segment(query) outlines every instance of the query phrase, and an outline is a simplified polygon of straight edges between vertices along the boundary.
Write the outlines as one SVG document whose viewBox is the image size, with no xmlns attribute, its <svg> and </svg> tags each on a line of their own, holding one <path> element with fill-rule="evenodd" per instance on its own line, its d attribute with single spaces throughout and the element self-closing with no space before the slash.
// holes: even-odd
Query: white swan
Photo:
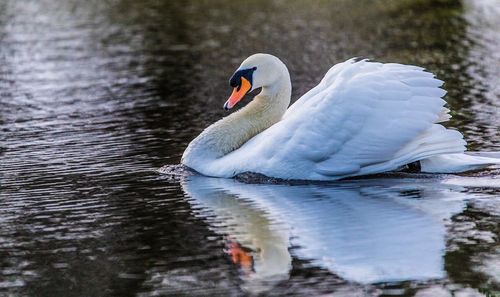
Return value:
<svg viewBox="0 0 500 297">
<path fill-rule="evenodd" d="M 247 93 L 258 88 L 263 89 L 247 106 L 211 125 L 190 143 L 182 157 L 181 163 L 204 175 L 229 178 L 244 172 L 252 172 L 283 179 L 320 180 L 334 180 L 342 178 L 397 170 L 407 164 L 419 161 L 423 172 L 453 173 L 476 169 L 500 163 L 500 159 L 472 156 L 464 154 L 466 142 L 458 131 L 444 128 L 440 123 L 450 119 L 443 97 L 446 92 L 440 87 L 443 83 L 421 67 L 390 63 L 386 64 L 352 59 L 334 66 L 330 69 L 320 83 L 287 109 L 290 102 L 291 84 L 289 73 L 284 63 L 276 57 L 268 54 L 255 54 L 245 60 L 231 78 L 230 83 L 234 90 L 224 107 L 229 110 Z"/>
</svg>

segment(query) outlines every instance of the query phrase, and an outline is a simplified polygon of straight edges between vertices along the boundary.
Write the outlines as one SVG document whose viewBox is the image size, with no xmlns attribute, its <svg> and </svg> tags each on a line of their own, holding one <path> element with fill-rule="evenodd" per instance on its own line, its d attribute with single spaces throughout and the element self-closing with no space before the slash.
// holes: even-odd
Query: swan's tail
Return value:
<svg viewBox="0 0 500 297">
<path fill-rule="evenodd" d="M 500 152 L 471 152 L 471 154 L 467 153 L 446 154 L 434 156 L 420 160 L 421 170 L 422 172 L 433 173 L 458 173 L 467 171 L 476 170 L 488 167 L 500 167 Z"/>
</svg>

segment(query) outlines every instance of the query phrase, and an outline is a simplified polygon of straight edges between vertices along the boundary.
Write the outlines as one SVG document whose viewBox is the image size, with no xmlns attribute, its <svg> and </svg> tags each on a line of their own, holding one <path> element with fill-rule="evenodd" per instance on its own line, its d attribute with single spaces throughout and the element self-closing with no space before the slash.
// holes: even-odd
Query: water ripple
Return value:
<svg viewBox="0 0 500 297">
<path fill-rule="evenodd" d="M 8 0 L 0 4 L 0 294 L 30 296 L 78 296 L 253 295 L 279 296 L 288 295 L 379 296 L 384 294 L 430 296 L 436 292 L 459 294 L 493 293 L 500 291 L 495 266 L 498 261 L 498 171 L 490 171 L 464 176 L 382 176 L 371 179 L 319 185 L 297 184 L 243 184 L 238 181 L 208 179 L 168 166 L 169 178 L 157 172 L 164 164 L 177 164 L 187 143 L 207 125 L 226 114 L 220 107 L 229 93 L 227 78 L 243 58 L 254 52 L 270 52 L 283 58 L 292 73 L 294 99 L 316 84 L 329 66 L 352 56 L 423 65 L 445 80 L 454 117 L 448 125 L 463 131 L 472 149 L 499 150 L 498 81 L 498 10 L 492 1 L 375 1 L 361 5 L 353 1 L 314 2 L 296 1 L 255 1 L 251 3 L 228 1 L 89 1 L 63 0 L 18 1 Z"/>
</svg>

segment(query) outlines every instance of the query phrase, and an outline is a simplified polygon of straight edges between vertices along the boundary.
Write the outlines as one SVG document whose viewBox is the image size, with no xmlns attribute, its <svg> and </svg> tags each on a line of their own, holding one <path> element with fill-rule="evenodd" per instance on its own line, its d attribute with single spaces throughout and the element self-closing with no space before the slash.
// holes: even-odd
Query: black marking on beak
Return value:
<svg viewBox="0 0 500 297">
<path fill-rule="evenodd" d="M 253 74 L 257 67 L 253 67 L 253 68 L 246 69 L 242 69 L 235 72 L 232 77 L 231 77 L 229 82 L 231 87 L 236 88 L 238 88 L 238 92 L 241 87 L 241 77 L 243 77 L 249 81 L 252 86 L 253 84 Z"/>
</svg>

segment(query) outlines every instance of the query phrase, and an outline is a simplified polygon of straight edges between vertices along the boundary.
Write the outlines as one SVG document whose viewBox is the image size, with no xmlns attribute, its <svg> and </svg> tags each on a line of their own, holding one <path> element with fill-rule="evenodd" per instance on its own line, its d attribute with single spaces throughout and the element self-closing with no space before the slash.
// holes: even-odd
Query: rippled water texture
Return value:
<svg viewBox="0 0 500 297">
<path fill-rule="evenodd" d="M 318 296 L 497 296 L 500 292 L 500 172 L 493 170 L 460 176 L 392 175 L 326 184 L 247 184 L 240 181 L 208 178 L 189 174 L 159 174 L 157 169 L 166 164 L 177 164 L 186 145 L 206 126 L 226 114 L 221 107 L 230 92 L 227 79 L 244 57 L 256 52 L 268 52 L 281 57 L 291 70 L 294 99 L 316 84 L 330 66 L 353 56 L 421 65 L 436 73 L 445 83 L 454 118 L 448 125 L 463 131 L 471 150 L 500 151 L 500 2 L 492 0 L 312 1 L 150 1 L 2 0 L 0 10 L 0 296 L 208 296 L 283 295 Z"/>
</svg>

